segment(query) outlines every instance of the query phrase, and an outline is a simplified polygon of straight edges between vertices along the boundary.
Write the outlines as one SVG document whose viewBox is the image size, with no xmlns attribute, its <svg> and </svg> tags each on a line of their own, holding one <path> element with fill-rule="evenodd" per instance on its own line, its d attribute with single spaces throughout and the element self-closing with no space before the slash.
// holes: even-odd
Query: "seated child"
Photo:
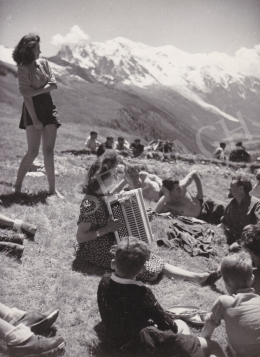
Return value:
<svg viewBox="0 0 260 357">
<path fill-rule="evenodd" d="M 113 348 L 133 350 L 135 354 L 139 352 L 148 354 L 171 355 L 169 356 L 196 357 L 215 356 L 224 357 L 224 353 L 216 342 L 210 341 L 190 335 L 189 329 L 185 322 L 178 320 L 173 320 L 160 305 L 150 289 L 141 282 L 135 280 L 137 275 L 142 271 L 150 253 L 145 243 L 136 238 L 130 237 L 120 242 L 116 248 L 114 261 L 113 259 L 111 265 L 115 273 L 103 276 L 98 288 L 98 304 L 101 317 L 105 327 L 107 340 Z M 214 354 L 207 353 L 211 349 L 217 353 Z"/>
<path fill-rule="evenodd" d="M 249 253 L 254 264 L 255 269 L 253 271 L 255 278 L 254 282 L 252 286 L 255 290 L 256 294 L 260 295 L 260 224 L 255 224 L 257 225 L 249 225 L 245 227 L 242 233 L 240 241 L 243 248 Z"/>
<path fill-rule="evenodd" d="M 201 334 L 206 339 L 211 338 L 214 329 L 219 326 L 222 320 L 225 321 L 228 343 L 234 357 L 259 357 L 260 349 L 260 296 L 255 293 L 251 286 L 254 280 L 252 264 L 250 257 L 245 251 L 239 253 L 226 256 L 222 261 L 221 266 L 221 272 L 228 295 L 221 296 L 216 300 L 211 312 L 208 316 Z"/>
</svg>

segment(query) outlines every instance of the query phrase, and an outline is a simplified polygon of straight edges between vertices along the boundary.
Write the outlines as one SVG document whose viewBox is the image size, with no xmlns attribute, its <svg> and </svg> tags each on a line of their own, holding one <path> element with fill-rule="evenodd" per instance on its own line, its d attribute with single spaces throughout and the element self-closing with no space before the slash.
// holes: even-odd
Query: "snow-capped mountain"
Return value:
<svg viewBox="0 0 260 357">
<path fill-rule="evenodd" d="M 232 97 L 232 91 L 236 92 L 236 100 L 246 100 L 255 96 L 259 98 L 260 79 L 243 74 L 243 69 L 235 59 L 227 55 L 215 53 L 209 54 L 190 54 L 172 46 L 152 47 L 141 43 L 137 43 L 123 38 L 118 38 L 100 44 L 94 42 L 84 46 L 75 46 L 72 50 L 67 46 L 63 46 L 56 56 L 70 63 L 76 64 L 83 68 L 87 69 L 96 80 L 107 85 L 120 85 L 133 86 L 146 89 L 150 87 L 164 87 L 176 91 L 186 98 L 194 102 L 208 110 L 231 121 L 237 122 L 236 114 L 239 108 L 229 112 L 225 112 L 227 96 Z M 214 104 L 220 104 L 220 98 L 213 99 L 212 94 L 215 90 L 220 97 L 220 91 L 224 101 L 219 107 Z"/>
</svg>

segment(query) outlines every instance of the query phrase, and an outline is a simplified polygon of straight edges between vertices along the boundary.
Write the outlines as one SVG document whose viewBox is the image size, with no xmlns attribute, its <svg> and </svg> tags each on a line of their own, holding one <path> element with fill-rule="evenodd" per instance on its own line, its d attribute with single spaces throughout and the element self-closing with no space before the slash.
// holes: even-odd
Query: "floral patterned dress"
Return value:
<svg viewBox="0 0 260 357">
<path fill-rule="evenodd" d="M 103 267 L 107 269 L 111 269 L 111 262 L 113 255 L 110 251 L 113 245 L 117 243 L 113 232 L 111 232 L 88 242 L 78 243 L 75 246 L 77 259 L 90 262 L 95 265 Z M 78 226 L 82 222 L 90 222 L 91 224 L 90 230 L 96 230 L 106 226 L 109 215 L 106 203 L 101 197 L 86 195 L 83 200 L 80 207 L 80 214 L 78 222 Z M 144 271 L 137 277 L 141 280 L 152 280 L 162 271 L 165 265 L 164 261 L 159 257 L 151 253 L 149 260 L 146 262 Z"/>
</svg>

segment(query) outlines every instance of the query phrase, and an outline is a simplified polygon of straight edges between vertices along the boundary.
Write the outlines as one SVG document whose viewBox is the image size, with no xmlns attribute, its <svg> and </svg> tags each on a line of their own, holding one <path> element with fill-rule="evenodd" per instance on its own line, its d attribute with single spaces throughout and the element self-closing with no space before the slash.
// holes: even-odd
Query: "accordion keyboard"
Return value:
<svg viewBox="0 0 260 357">
<path fill-rule="evenodd" d="M 111 207 L 113 215 L 115 219 L 121 219 L 122 225 L 117 231 L 120 239 L 130 235 L 134 237 L 138 238 L 147 243 L 148 243 L 148 239 L 145 227 L 143 221 L 143 219 L 138 203 L 137 199 L 134 195 L 131 199 L 131 204 L 121 206 L 118 201 L 111 203 Z M 128 228 L 124 218 L 124 213 L 128 222 Z"/>
</svg>

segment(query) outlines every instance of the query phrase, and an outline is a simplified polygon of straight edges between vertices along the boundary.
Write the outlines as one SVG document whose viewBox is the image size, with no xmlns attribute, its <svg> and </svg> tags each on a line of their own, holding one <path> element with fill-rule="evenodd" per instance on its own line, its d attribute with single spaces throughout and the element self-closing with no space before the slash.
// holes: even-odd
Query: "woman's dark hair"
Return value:
<svg viewBox="0 0 260 357">
<path fill-rule="evenodd" d="M 118 165 L 119 161 L 118 162 L 119 156 L 115 150 L 111 149 L 112 150 L 108 150 L 92 164 L 88 173 L 88 177 L 89 177 L 87 184 L 83 189 L 83 192 L 87 194 L 91 195 L 97 191 L 100 187 L 98 177 L 102 179 L 103 180 L 105 180 L 113 174 L 109 171 L 114 168 Z"/>
<path fill-rule="evenodd" d="M 85 187 L 84 192 L 88 195 L 95 195 L 98 190 L 99 190 L 100 186 L 100 180 L 103 181 L 111 177 L 112 173 L 109 171 L 102 171 L 102 167 L 93 177 L 89 179 L 88 185 Z M 102 197 L 105 194 L 101 194 Z"/>
<path fill-rule="evenodd" d="M 83 189 L 83 193 L 87 193 L 89 191 L 88 188 L 89 185 L 91 180 L 98 174 L 100 175 L 101 174 L 105 172 L 115 168 L 118 165 L 119 161 L 119 156 L 116 151 L 112 149 L 107 149 L 104 154 L 95 161 L 91 166 L 87 175 L 88 176 L 88 180 L 86 184 L 84 185 Z M 105 177 L 102 178 L 106 179 Z M 99 189 L 99 184 L 98 187 Z"/>
<path fill-rule="evenodd" d="M 18 65 L 28 65 L 32 63 L 35 59 L 35 57 L 33 51 L 34 46 L 41 41 L 39 36 L 35 34 L 29 33 L 29 34 L 23 37 L 15 48 L 12 55 L 13 59 L 17 64 Z"/>
</svg>

